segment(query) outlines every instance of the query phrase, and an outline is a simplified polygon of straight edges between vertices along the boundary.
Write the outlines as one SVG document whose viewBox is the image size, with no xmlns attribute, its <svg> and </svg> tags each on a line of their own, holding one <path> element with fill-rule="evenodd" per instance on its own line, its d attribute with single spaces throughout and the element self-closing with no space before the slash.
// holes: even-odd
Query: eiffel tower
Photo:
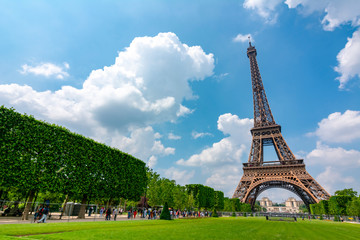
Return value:
<svg viewBox="0 0 360 240">
<path fill-rule="evenodd" d="M 303 159 L 296 159 L 294 155 L 285 141 L 281 133 L 281 126 L 275 123 L 265 92 L 256 58 L 257 52 L 249 38 L 249 46 L 247 50 L 247 55 L 250 61 L 251 75 L 253 93 L 254 113 L 254 126 L 251 130 L 252 138 L 252 144 L 247 164 L 243 162 L 243 175 L 233 195 L 233 198 L 239 198 L 242 202 L 251 204 L 253 209 L 255 201 L 259 194 L 268 189 L 273 188 L 281 188 L 286 189 L 294 193 L 301 198 L 309 209 L 309 204 L 317 203 L 322 200 L 328 200 L 330 196 L 311 176 L 306 170 Z M 263 146 L 273 146 L 278 157 L 278 161 L 264 161 L 264 153 Z"/>
</svg>

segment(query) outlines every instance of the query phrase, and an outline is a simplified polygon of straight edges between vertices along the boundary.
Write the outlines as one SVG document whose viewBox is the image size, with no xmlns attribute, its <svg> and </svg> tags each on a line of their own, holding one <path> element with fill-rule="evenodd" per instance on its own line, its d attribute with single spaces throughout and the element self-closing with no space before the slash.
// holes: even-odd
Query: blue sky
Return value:
<svg viewBox="0 0 360 240">
<path fill-rule="evenodd" d="M 179 184 L 196 183 L 206 184 L 231 196 L 242 175 L 242 163 L 247 161 L 251 140 L 249 131 L 252 126 L 253 111 L 249 62 L 246 53 L 248 34 L 259 52 L 257 58 L 269 102 L 276 122 L 282 126 L 282 133 L 292 151 L 300 158 L 304 158 L 309 173 L 332 195 L 335 190 L 351 187 L 360 192 L 360 182 L 357 177 L 360 169 L 360 29 L 360 2 L 356 0 L 330 0 L 316 1 L 302 0 L 190 1 L 35 1 L 0 1 L 0 104 L 34 116 L 39 119 L 65 126 L 71 130 L 118 148 L 141 159 L 164 177 L 175 179 Z M 273 190 L 262 193 L 276 201 L 282 201 L 293 194 L 283 190 Z M 267 160 L 274 160 L 273 149 L 266 149 Z"/>
</svg>

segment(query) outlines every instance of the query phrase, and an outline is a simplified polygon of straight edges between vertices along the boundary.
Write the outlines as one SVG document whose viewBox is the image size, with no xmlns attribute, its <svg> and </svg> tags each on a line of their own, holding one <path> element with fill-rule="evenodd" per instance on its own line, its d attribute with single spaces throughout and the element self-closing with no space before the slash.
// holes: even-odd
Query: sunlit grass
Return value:
<svg viewBox="0 0 360 240">
<path fill-rule="evenodd" d="M 19 239 L 19 235 L 27 239 L 126 239 L 221 239 L 328 239 L 358 239 L 360 235 L 360 225 L 347 223 L 328 222 L 316 220 L 308 221 L 299 220 L 298 222 L 270 221 L 266 221 L 265 218 L 240 217 L 234 218 L 224 218 L 189 219 L 169 221 L 160 220 L 152 221 L 85 222 L 34 224 L 18 224 L 0 225 L 0 239 Z"/>
</svg>

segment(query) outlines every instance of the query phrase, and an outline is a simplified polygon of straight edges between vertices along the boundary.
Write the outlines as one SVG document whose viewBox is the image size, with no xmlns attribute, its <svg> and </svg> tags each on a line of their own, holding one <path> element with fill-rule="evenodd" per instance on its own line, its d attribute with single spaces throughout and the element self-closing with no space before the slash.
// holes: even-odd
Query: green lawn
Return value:
<svg viewBox="0 0 360 240">
<path fill-rule="evenodd" d="M 21 235 L 23 239 L 69 239 L 73 240 L 88 239 L 140 239 L 144 240 L 149 239 L 250 239 L 304 239 L 308 240 L 319 239 L 359 239 L 360 235 L 360 224 L 355 224 L 320 221 L 319 220 L 291 222 L 273 221 L 266 221 L 265 218 L 239 217 L 235 218 L 222 218 L 190 219 L 167 221 L 163 220 L 149 221 L 85 222 L 34 224 L 18 224 L 0 225 L 0 239 L 19 239 Z"/>
</svg>

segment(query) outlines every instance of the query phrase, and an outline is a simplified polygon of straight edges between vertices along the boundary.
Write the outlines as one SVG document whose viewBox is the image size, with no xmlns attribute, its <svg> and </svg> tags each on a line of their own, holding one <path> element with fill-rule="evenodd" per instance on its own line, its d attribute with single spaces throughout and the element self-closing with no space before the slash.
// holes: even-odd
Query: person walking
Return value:
<svg viewBox="0 0 360 240">
<path fill-rule="evenodd" d="M 104 207 L 101 207 L 100 212 L 100 218 L 102 218 L 104 211 Z"/>
<path fill-rule="evenodd" d="M 116 221 L 116 218 L 118 213 L 118 209 L 116 207 L 113 211 L 114 221 Z"/>
<path fill-rule="evenodd" d="M 88 217 L 89 216 L 91 216 L 93 209 L 92 205 L 89 209 Z"/>
<path fill-rule="evenodd" d="M 36 221 L 39 216 L 39 209 L 37 209 L 34 215 L 34 222 L 36 222 Z"/>
<path fill-rule="evenodd" d="M 42 223 L 40 222 L 46 223 L 46 219 L 49 212 L 49 210 L 48 206 L 45 206 L 45 207 L 42 212 L 42 216 L 40 220 L 38 220 L 38 223 Z"/>
<path fill-rule="evenodd" d="M 111 208 L 109 207 L 106 211 L 106 219 L 104 220 L 110 220 L 111 214 Z"/>
</svg>

